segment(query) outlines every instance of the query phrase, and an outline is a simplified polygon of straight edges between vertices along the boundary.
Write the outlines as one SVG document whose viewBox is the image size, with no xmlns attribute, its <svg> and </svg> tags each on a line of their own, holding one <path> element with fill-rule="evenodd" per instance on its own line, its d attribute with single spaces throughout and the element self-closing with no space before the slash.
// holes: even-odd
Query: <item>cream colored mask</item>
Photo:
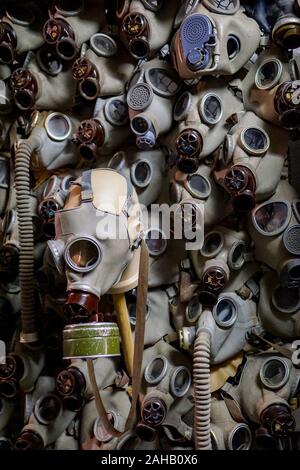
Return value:
<svg viewBox="0 0 300 470">
<path fill-rule="evenodd" d="M 242 69 L 257 49 L 260 43 L 260 29 L 256 21 L 246 16 L 238 0 L 229 2 L 225 0 L 220 1 L 214 0 L 206 0 L 197 6 L 192 13 L 186 16 L 174 37 L 172 45 L 172 53 L 174 66 L 183 79 L 191 79 L 205 75 L 232 75 Z"/>
<path fill-rule="evenodd" d="M 108 292 L 113 293 L 118 287 L 118 292 L 124 292 L 136 286 L 138 281 L 139 244 L 142 236 L 142 227 L 137 196 L 131 184 L 121 174 L 109 169 L 99 169 L 85 172 L 71 187 L 68 198 L 63 210 L 56 212 L 55 219 L 56 240 L 47 242 L 58 269 L 66 272 L 68 297 L 66 304 L 66 309 L 72 317 L 82 316 L 97 314 L 99 297 Z"/>
</svg>

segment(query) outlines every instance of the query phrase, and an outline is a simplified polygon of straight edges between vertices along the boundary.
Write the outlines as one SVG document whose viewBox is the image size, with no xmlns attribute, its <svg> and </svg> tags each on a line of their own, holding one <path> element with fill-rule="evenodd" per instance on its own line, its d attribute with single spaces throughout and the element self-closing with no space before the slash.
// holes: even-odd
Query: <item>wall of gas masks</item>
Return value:
<svg viewBox="0 0 300 470">
<path fill-rule="evenodd" d="M 203 450 L 300 449 L 300 164 L 300 1 L 288 0 L 171 0 L 70 0 L 6 1 L 0 7 L 0 449 L 99 450 L 132 449 Z M 185 228 L 179 238 L 175 227 Z M 168 211 L 169 231 L 164 225 Z"/>
</svg>

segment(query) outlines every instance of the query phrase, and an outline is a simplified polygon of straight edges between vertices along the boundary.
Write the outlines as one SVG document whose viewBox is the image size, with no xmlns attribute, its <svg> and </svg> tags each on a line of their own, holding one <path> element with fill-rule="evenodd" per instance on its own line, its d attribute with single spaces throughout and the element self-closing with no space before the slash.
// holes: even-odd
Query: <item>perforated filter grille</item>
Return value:
<svg viewBox="0 0 300 470">
<path fill-rule="evenodd" d="M 146 84 L 137 84 L 129 91 L 128 96 L 128 106 L 133 109 L 136 110 L 142 110 L 149 106 L 152 100 L 152 89 Z"/>
<path fill-rule="evenodd" d="M 212 29 L 210 21 L 207 16 L 195 14 L 187 18 L 182 25 L 181 31 L 182 39 L 195 47 L 199 46 L 208 41 L 212 32 Z"/>
<path fill-rule="evenodd" d="M 294 225 L 287 230 L 284 235 L 284 244 L 286 248 L 291 254 L 296 255 L 300 255 L 300 225 Z"/>
</svg>

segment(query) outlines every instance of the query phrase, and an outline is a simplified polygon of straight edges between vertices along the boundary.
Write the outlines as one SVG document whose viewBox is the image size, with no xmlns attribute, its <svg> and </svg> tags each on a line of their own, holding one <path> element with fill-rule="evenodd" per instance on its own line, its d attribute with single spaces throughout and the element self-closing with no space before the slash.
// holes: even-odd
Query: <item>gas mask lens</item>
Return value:
<svg viewBox="0 0 300 470">
<path fill-rule="evenodd" d="M 252 220 L 257 230 L 264 235 L 273 236 L 278 234 L 284 231 L 288 224 L 290 220 L 291 216 L 291 208 L 287 203 L 283 202 L 274 202 L 265 204 L 259 207 L 253 212 L 252 216 Z"/>
<path fill-rule="evenodd" d="M 187 179 L 185 181 L 185 187 L 193 197 L 200 199 L 207 199 L 209 196 L 211 192 L 211 187 L 210 183 L 206 178 L 201 175 L 197 174 L 192 174 L 194 175 L 189 175 Z"/>
<path fill-rule="evenodd" d="M 79 272 L 88 272 L 94 270 L 101 260 L 102 255 L 100 247 L 96 241 L 90 238 L 84 237 L 69 241 L 67 245 L 65 252 L 65 261 L 68 266 L 73 270 Z"/>
<path fill-rule="evenodd" d="M 213 316 L 218 326 L 222 328 L 228 328 L 233 326 L 237 318 L 237 307 L 235 303 L 229 298 L 224 297 L 219 299 L 213 310 Z"/>
<path fill-rule="evenodd" d="M 174 110 L 174 119 L 177 121 L 182 121 L 186 119 L 192 102 L 192 95 L 187 91 L 180 96 L 175 105 Z"/>
<path fill-rule="evenodd" d="M 189 389 L 191 385 L 192 380 L 190 371 L 184 366 L 180 366 L 175 369 L 172 374 L 170 380 L 170 390 L 173 395 L 178 398 L 185 396 Z"/>
<path fill-rule="evenodd" d="M 268 135 L 262 129 L 254 128 L 247 128 L 242 132 L 241 137 L 241 142 L 243 146 L 247 153 L 251 155 L 261 155 L 267 152 L 269 148 L 270 144 L 270 140 Z"/>
<path fill-rule="evenodd" d="M 61 141 L 65 140 L 70 136 L 72 127 L 70 119 L 65 115 L 61 113 L 55 112 L 57 113 L 52 113 L 48 115 L 45 121 L 45 128 L 47 133 L 50 138 L 56 141 Z"/>
<path fill-rule="evenodd" d="M 144 6 L 151 11 L 156 12 L 160 10 L 163 5 L 164 1 L 165 0 L 141 0 Z"/>
<path fill-rule="evenodd" d="M 240 5 L 240 0 L 203 0 L 203 4 L 210 10 L 217 13 L 226 14 L 230 15 L 233 14 L 239 9 Z"/>
<path fill-rule="evenodd" d="M 12 22 L 21 26 L 25 26 L 26 27 L 31 25 L 35 21 L 35 17 L 34 12 L 29 8 L 29 5 L 23 6 L 19 4 L 17 5 L 8 5 L 6 8 L 6 15 Z"/>
<path fill-rule="evenodd" d="M 237 242 L 237 243 L 233 245 L 229 252 L 228 257 L 228 264 L 231 269 L 237 270 L 241 269 L 245 262 L 246 244 L 243 242 Z"/>
<path fill-rule="evenodd" d="M 106 104 L 105 103 L 104 112 L 105 116 L 108 122 L 114 126 L 122 126 L 126 124 L 129 118 L 128 115 L 128 108 L 126 103 L 120 99 L 111 98 Z"/>
<path fill-rule="evenodd" d="M 205 238 L 203 246 L 201 250 L 201 253 L 204 257 L 211 258 L 215 257 L 222 249 L 224 244 L 224 239 L 223 235 L 219 232 L 210 232 Z"/>
<path fill-rule="evenodd" d="M 156 257 L 161 255 L 166 251 L 167 247 L 167 240 L 162 230 L 154 228 L 152 228 L 145 232 L 145 241 L 147 245 L 149 252 L 150 256 Z"/>
<path fill-rule="evenodd" d="M 299 288 L 293 288 L 283 287 L 279 286 L 274 292 L 272 296 L 272 303 L 275 308 L 282 313 L 291 314 L 296 313 L 300 308 L 300 292 Z"/>
<path fill-rule="evenodd" d="M 277 59 L 271 59 L 261 64 L 256 73 L 255 80 L 255 84 L 258 89 L 264 90 L 268 90 L 274 88 L 278 83 L 281 77 L 283 71 L 283 67 L 281 62 Z"/>
<path fill-rule="evenodd" d="M 163 69 L 157 68 L 151 68 L 150 70 L 146 70 L 145 74 L 145 78 L 147 82 L 151 85 L 154 91 L 159 95 L 163 97 L 170 97 L 175 95 L 178 91 L 180 87 L 180 83 L 177 77 L 173 74 Z"/>
<path fill-rule="evenodd" d="M 217 124 L 220 120 L 222 118 L 223 110 L 222 104 L 220 99 L 217 95 L 210 93 L 203 97 L 200 104 L 199 110 L 201 117 L 206 124 L 213 125 Z"/>
<path fill-rule="evenodd" d="M 250 427 L 247 425 L 242 423 L 238 423 L 232 430 L 228 438 L 228 446 L 229 450 L 248 450 L 251 448 L 252 440 L 252 435 Z"/>
<path fill-rule="evenodd" d="M 130 169 L 132 183 L 138 188 L 143 188 L 147 187 L 150 183 L 152 176 L 152 168 L 149 162 L 145 160 L 138 160 L 140 161 L 136 161 L 131 167 L 131 171 Z"/>
<path fill-rule="evenodd" d="M 95 33 L 90 39 L 90 43 L 91 47 L 95 53 L 99 56 L 108 57 L 112 57 L 117 54 L 118 49 L 117 45 L 113 38 L 105 34 L 101 33 Z"/>
<path fill-rule="evenodd" d="M 259 373 L 261 381 L 266 388 L 274 390 L 277 390 L 283 387 L 287 382 L 289 378 L 290 373 L 290 369 L 285 361 L 279 357 L 271 357 L 264 361 L 262 365 Z"/>
<path fill-rule="evenodd" d="M 144 373 L 144 377 L 147 383 L 153 385 L 158 384 L 166 375 L 168 367 L 168 362 L 165 356 L 159 355 L 152 359 L 150 363 L 147 366 Z"/>
</svg>

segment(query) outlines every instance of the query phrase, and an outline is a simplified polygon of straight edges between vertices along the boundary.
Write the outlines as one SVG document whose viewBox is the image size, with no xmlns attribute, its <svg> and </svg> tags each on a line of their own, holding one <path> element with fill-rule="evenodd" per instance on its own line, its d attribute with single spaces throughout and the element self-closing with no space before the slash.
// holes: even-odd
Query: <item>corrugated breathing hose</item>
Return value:
<svg viewBox="0 0 300 470">
<path fill-rule="evenodd" d="M 21 292 L 21 321 L 22 325 L 21 342 L 26 343 L 36 342 L 38 339 L 36 324 L 34 287 L 34 238 L 32 218 L 30 204 L 30 161 L 32 153 L 35 147 L 31 141 L 20 141 L 16 150 L 15 163 L 15 180 L 17 207 L 18 221 L 19 247 L 20 247 L 19 256 L 19 280 Z"/>
<path fill-rule="evenodd" d="M 194 426 L 195 446 L 196 450 L 212 450 L 210 432 L 210 413 L 211 403 L 210 380 L 210 352 L 211 336 L 208 331 L 200 331 L 197 336 L 194 345 L 193 373 L 195 406 L 194 411 Z"/>
</svg>

